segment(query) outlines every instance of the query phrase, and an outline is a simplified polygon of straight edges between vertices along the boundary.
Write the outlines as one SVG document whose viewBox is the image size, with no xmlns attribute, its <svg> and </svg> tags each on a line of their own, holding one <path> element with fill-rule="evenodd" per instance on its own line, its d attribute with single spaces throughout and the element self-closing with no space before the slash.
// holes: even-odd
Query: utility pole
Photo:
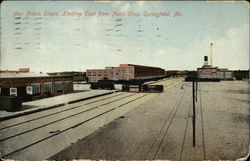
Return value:
<svg viewBox="0 0 250 161">
<path fill-rule="evenodd" d="M 195 147 L 195 135 L 196 137 L 195 132 L 195 79 L 196 81 L 195 76 L 194 70 L 193 72 L 192 86 L 192 90 L 193 104 L 193 115 L 192 119 L 193 123 L 193 147 Z"/>
<path fill-rule="evenodd" d="M 195 99 L 196 97 L 196 101 L 197 103 L 197 99 L 198 87 L 198 80 L 196 78 L 196 95 Z"/>
</svg>

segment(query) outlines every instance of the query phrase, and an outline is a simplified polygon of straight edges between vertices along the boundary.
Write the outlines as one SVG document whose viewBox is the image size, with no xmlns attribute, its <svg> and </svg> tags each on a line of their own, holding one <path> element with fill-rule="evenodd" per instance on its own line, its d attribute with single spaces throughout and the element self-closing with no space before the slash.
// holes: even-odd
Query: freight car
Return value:
<svg viewBox="0 0 250 161">
<path fill-rule="evenodd" d="M 163 92 L 164 88 L 163 85 L 150 85 L 146 84 L 142 86 L 142 91 L 147 92 Z"/>
<path fill-rule="evenodd" d="M 107 89 L 111 90 L 115 89 L 114 84 L 114 82 L 109 80 L 100 80 L 97 82 L 93 82 L 89 85 L 91 85 L 90 88 L 93 89 L 99 89 L 99 88 L 103 89 Z"/>
<path fill-rule="evenodd" d="M 123 91 L 138 92 L 163 92 L 164 90 L 164 89 L 163 85 L 155 85 L 143 84 L 143 82 L 133 81 L 134 82 L 130 81 L 129 83 L 125 84 L 123 84 L 122 89 Z"/>
</svg>

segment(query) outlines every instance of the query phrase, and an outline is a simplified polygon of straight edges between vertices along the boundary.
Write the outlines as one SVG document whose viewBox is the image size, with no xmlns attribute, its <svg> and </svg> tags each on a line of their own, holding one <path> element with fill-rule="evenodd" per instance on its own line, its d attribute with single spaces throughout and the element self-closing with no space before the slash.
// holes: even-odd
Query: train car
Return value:
<svg viewBox="0 0 250 161">
<path fill-rule="evenodd" d="M 164 90 L 164 89 L 163 85 L 154 85 L 144 84 L 146 85 L 142 85 L 142 91 L 147 92 L 163 92 Z"/>
<path fill-rule="evenodd" d="M 124 83 L 122 87 L 122 90 L 125 91 L 134 92 L 136 93 L 141 92 L 163 92 L 164 90 L 164 86 L 162 85 L 155 85 L 143 84 L 143 82 L 133 81 L 128 82 L 130 83 Z"/>
<path fill-rule="evenodd" d="M 115 89 L 114 84 L 114 82 L 113 81 L 105 80 L 100 80 L 97 82 L 93 82 L 89 85 L 91 85 L 90 88 L 93 89 L 105 89 L 114 90 Z"/>
</svg>

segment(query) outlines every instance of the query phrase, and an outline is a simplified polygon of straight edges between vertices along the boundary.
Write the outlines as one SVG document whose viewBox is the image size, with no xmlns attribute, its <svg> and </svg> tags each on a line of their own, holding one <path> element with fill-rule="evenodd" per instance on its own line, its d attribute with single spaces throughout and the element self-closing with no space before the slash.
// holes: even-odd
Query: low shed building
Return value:
<svg viewBox="0 0 250 161">
<path fill-rule="evenodd" d="M 17 72 L 12 71 L 8 72 L 4 71 L 5 72 L 0 72 L 0 96 L 16 96 L 22 100 L 23 102 L 25 101 L 29 101 L 38 99 L 48 97 L 64 94 L 73 92 L 73 77 L 71 76 L 50 76 L 46 74 L 42 74 L 40 73 L 38 74 L 29 72 L 15 71 Z"/>
</svg>

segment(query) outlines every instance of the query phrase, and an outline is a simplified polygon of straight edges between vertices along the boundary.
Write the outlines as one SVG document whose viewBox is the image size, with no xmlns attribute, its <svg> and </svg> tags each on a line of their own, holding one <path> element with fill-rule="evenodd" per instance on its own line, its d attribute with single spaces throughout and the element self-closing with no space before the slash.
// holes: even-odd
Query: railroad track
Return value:
<svg viewBox="0 0 250 161">
<path fill-rule="evenodd" d="M 50 116 L 51 116 L 64 112 L 72 110 L 78 108 L 82 107 L 81 106 L 77 106 L 71 107 L 72 106 L 67 106 L 67 108 L 63 108 L 51 109 L 46 110 L 46 112 L 41 112 L 39 113 L 39 117 L 32 118 L 32 114 L 30 114 L 27 120 L 23 119 L 26 117 L 22 117 L 21 121 L 17 123 L 16 122 L 12 124 L 7 123 L 7 126 L 6 123 L 9 120 L 5 120 L 1 121 L 1 124 L 0 131 L 8 128 L 16 126 L 29 122 L 44 118 Z M 124 93 L 114 95 L 113 93 L 112 96 L 110 96 L 103 98 L 103 97 L 100 99 L 96 99 L 93 101 L 88 102 L 88 101 L 83 101 L 88 103 L 83 104 L 83 105 L 87 105 L 95 103 L 112 98 L 122 95 L 126 94 Z M 175 82 L 175 80 L 169 80 L 171 81 L 165 84 L 164 83 L 164 88 L 165 87 L 171 84 L 169 83 Z M 53 112 L 49 112 L 49 114 L 45 114 L 49 111 L 55 111 Z M 154 84 L 156 83 L 151 83 Z M 5 125 L 3 125 L 4 123 Z M 26 121 L 23 121 L 24 120 Z"/>
<path fill-rule="evenodd" d="M 163 132 L 164 134 L 160 141 L 160 142 L 157 147 L 156 151 L 153 156 L 153 160 L 155 160 L 160 148 L 161 147 L 164 140 L 172 123 L 174 118 L 175 118 L 177 112 L 180 106 L 180 104 L 184 95 L 185 95 L 186 91 L 186 88 L 185 90 L 182 95 L 181 95 L 176 103 L 174 108 L 173 109 L 170 113 L 167 119 L 164 123 L 163 126 L 158 135 L 159 135 Z M 154 141 L 151 147 L 153 147 L 153 146 L 156 142 Z M 150 148 L 149 150 L 151 150 Z M 146 156 L 147 158 L 147 155 Z"/>
<path fill-rule="evenodd" d="M 46 124 L 44 124 L 35 128 L 33 128 L 29 130 L 24 131 L 17 134 L 0 139 L 0 143 L 11 138 L 16 137 L 20 135 L 22 135 L 29 132 L 33 131 L 46 126 L 56 123 L 60 121 L 65 120 L 70 118 L 81 114 L 95 109 L 105 105 L 111 104 L 111 103 L 119 101 L 122 99 L 130 97 L 134 95 L 135 94 L 132 94 L 115 100 L 110 101 L 106 103 L 104 103 L 100 105 L 95 106 L 90 108 L 81 110 L 82 111 L 76 111 L 78 112 L 71 115 L 61 118 L 57 119 Z M 70 110 L 77 109 L 75 108 L 84 107 L 82 106 L 76 106 L 70 109 L 65 110 L 58 112 L 60 113 L 63 112 Z M 23 123 L 21 124 L 28 123 L 29 123 L 35 120 L 41 119 L 41 117 L 39 117 L 40 118 L 29 120 L 31 121 L 26 121 Z M 42 117 L 43 118 L 48 117 L 53 115 L 58 114 L 58 113 L 52 113 L 54 114 L 50 114 Z M 19 125 L 21 125 L 20 123 Z M 13 127 L 12 125 L 11 127 Z M 6 127 L 5 129 L 7 129 Z"/>
<path fill-rule="evenodd" d="M 147 152 L 146 152 L 144 157 L 143 160 L 154 159 L 155 159 L 163 142 L 164 138 L 165 138 L 169 128 L 180 106 L 179 106 L 184 95 L 186 91 L 184 91 L 179 97 L 177 101 L 171 110 L 167 117 L 167 118 L 163 124 L 157 135 L 153 138 L 151 139 L 153 140 L 150 146 L 148 147 L 150 147 Z M 135 156 L 137 152 L 143 145 L 143 143 L 141 143 L 136 149 L 134 153 L 134 157 Z M 152 151 L 154 151 L 154 147 L 157 147 L 155 152 Z M 150 153 L 152 156 L 152 158 L 149 157 Z M 161 138 L 160 141 L 156 141 L 160 138 Z M 171 85 L 174 83 L 170 83 Z"/>
<path fill-rule="evenodd" d="M 163 124 L 157 135 L 153 138 L 151 139 L 153 140 L 151 146 L 150 144 L 149 148 L 147 152 L 146 151 L 143 160 L 153 160 L 157 159 L 157 156 L 163 143 L 164 139 L 166 139 L 167 134 L 173 120 L 180 106 L 180 104 L 186 92 L 186 88 L 184 92 L 181 96 L 180 96 L 176 102 L 176 103 L 169 113 L 167 118 Z M 196 111 L 200 113 L 196 115 L 200 115 L 200 122 L 201 134 L 202 134 L 201 138 L 201 142 L 203 157 L 204 160 L 206 160 L 206 156 L 205 141 L 204 133 L 203 116 L 202 109 L 201 90 L 199 94 L 200 98 L 199 101 L 197 104 L 196 108 L 198 108 L 198 110 Z M 180 154 L 178 160 L 181 161 L 182 159 L 182 154 L 184 149 L 184 145 L 187 138 L 188 125 L 191 120 L 192 122 L 191 111 L 192 103 L 188 106 L 188 110 L 186 114 L 185 114 L 187 119 L 186 119 L 184 132 L 183 137 L 180 148 Z M 143 143 L 141 143 L 137 148 L 134 154 L 143 146 Z M 174 84 L 174 82 L 169 83 L 172 84 Z"/>
<path fill-rule="evenodd" d="M 111 96 L 106 96 L 103 98 L 87 101 L 80 102 L 68 105 L 62 108 L 53 109 L 45 111 L 37 112 L 42 114 L 38 115 L 36 112 L 32 117 L 24 116 L 22 117 L 27 119 L 23 121 L 19 121 L 18 123 L 10 123 L 3 127 L 1 126 L 8 120 L 1 122 L 0 136 L 2 135 L 0 142 L 0 146 L 4 147 L 4 146 L 13 144 L 13 142 L 20 142 L 20 140 L 27 140 L 27 144 L 26 142 L 21 145 L 17 144 L 14 148 L 7 148 L 5 149 L 1 148 L 2 157 L 7 158 L 12 155 L 16 153 L 31 147 L 37 144 L 61 134 L 67 131 L 75 128 L 99 117 L 115 110 L 145 97 L 150 93 L 145 94 L 123 93 L 118 93 Z M 173 80 L 165 84 L 164 86 L 169 86 L 173 84 L 177 80 Z M 37 125 L 38 126 L 33 126 L 40 122 L 45 122 Z M 34 136 L 35 136 L 30 138 L 27 136 Z M 22 120 L 20 117 L 18 120 Z M 34 135 L 37 133 L 38 135 Z"/>
<path fill-rule="evenodd" d="M 46 117 L 49 117 L 55 115 L 57 114 L 49 115 L 45 115 L 41 118 L 42 117 L 38 117 L 38 119 L 34 119 L 25 121 L 26 122 L 19 123 L 20 126 L 16 125 L 17 126 L 10 126 L 5 128 L 0 131 L 3 137 L 1 137 L 0 145 L 4 142 L 22 135 L 24 135 L 31 132 L 35 130 L 38 130 L 46 127 L 47 126 L 52 125 L 59 122 L 66 121 L 66 120 L 80 115 L 94 110 L 102 107 L 106 105 L 106 106 L 113 103 L 113 104 L 117 102 L 133 96 L 135 96 L 135 94 L 133 93 L 126 93 L 124 97 L 118 98 L 114 97 L 107 99 L 109 100 L 101 103 L 102 104 L 97 105 L 93 101 L 93 104 L 91 102 L 85 103 L 89 105 L 90 103 L 94 106 L 88 106 L 88 108 L 86 109 L 84 109 L 72 114 L 65 117 L 64 113 L 61 113 L 62 112 L 60 111 L 61 117 L 50 122 L 48 121 L 43 121 L 46 123 L 39 126 L 34 126 L 35 123 L 40 123 L 38 122 L 42 120 L 40 119 L 49 119 Z M 100 99 L 99 102 L 102 101 L 107 100 L 106 98 L 104 99 Z M 73 110 L 74 110 L 80 106 L 75 106 Z M 81 107 L 83 108 L 83 107 L 87 105 L 83 104 Z M 72 109 L 67 109 L 66 112 L 70 112 L 68 111 Z M 8 133 L 13 134 L 14 132 L 14 135 L 8 135 Z M 22 128 L 25 124 L 26 126 L 26 128 Z M 71 106 L 70 106 L 66 108 L 73 107 Z M 26 125 L 28 124 L 31 125 L 31 126 Z M 2 151 L 2 155 L 4 154 Z M 65 112 L 64 110 L 61 111 L 64 111 Z"/>
<path fill-rule="evenodd" d="M 182 81 L 182 79 L 175 79 L 177 80 L 173 80 L 165 84 L 163 84 L 164 87 L 170 87 L 170 85 L 173 85 L 178 83 Z M 167 89 L 168 89 L 169 88 L 167 88 Z"/>
<path fill-rule="evenodd" d="M 199 94 L 199 96 L 197 100 L 198 100 L 196 104 L 197 114 L 196 112 L 196 117 L 200 116 L 200 122 L 199 124 L 198 122 L 198 118 L 197 121 L 196 125 L 197 127 L 197 131 L 200 128 L 201 128 L 201 144 L 202 150 L 203 160 L 206 160 L 206 150 L 205 146 L 204 125 L 203 120 L 202 101 L 202 97 L 201 90 L 198 90 Z M 193 121 L 191 119 L 191 117 L 188 117 L 188 118 L 186 122 L 185 130 L 183 139 L 182 143 L 181 150 L 179 158 L 179 161 L 183 160 L 182 157 L 182 153 L 184 149 L 184 146 L 187 134 L 187 129 L 189 121 Z M 191 111 L 192 104 L 191 102 L 189 109 L 188 116 L 192 116 L 191 113 L 192 109 Z M 199 85 L 199 89 L 201 88 L 200 85 L 201 84 L 197 84 Z M 198 126 L 200 123 L 200 127 L 199 128 Z"/>
<path fill-rule="evenodd" d="M 171 78 L 166 78 L 156 81 L 154 81 L 146 83 L 144 84 L 151 84 L 160 83 L 166 81 L 171 80 Z"/>
<path fill-rule="evenodd" d="M 202 150 L 203 160 L 206 160 L 206 153 L 205 142 L 205 138 L 204 133 L 205 135 L 204 129 L 203 116 L 202 99 L 202 95 L 201 90 L 198 90 L 199 94 L 198 100 L 197 98 L 198 102 L 196 104 L 197 113 L 196 114 L 196 118 L 199 114 L 200 118 L 200 122 L 201 134 L 201 144 Z M 187 129 L 189 121 L 193 121 L 191 119 L 191 117 L 188 117 L 187 121 L 186 122 L 185 130 L 183 139 L 181 147 L 181 153 L 180 151 L 179 161 L 183 160 L 182 157 L 182 153 L 184 149 L 184 146 L 187 134 Z M 191 110 L 192 104 L 191 102 L 189 109 L 188 116 L 191 116 Z M 196 126 L 200 125 L 198 123 L 198 118 L 197 121 Z M 200 86 L 197 88 L 201 89 L 200 84 L 197 84 Z M 199 129 L 199 127 L 196 128 Z"/>
<path fill-rule="evenodd" d="M 182 79 L 177 78 L 175 79 L 166 79 L 162 81 L 160 81 L 149 83 L 151 85 L 163 85 L 164 87 L 168 85 L 169 85 L 169 83 L 175 82 Z"/>
<path fill-rule="evenodd" d="M 30 122 L 40 119 L 55 115 L 61 113 L 69 111 L 75 109 L 82 107 L 83 106 L 77 105 L 79 106 L 67 106 L 67 108 L 61 109 L 63 108 L 58 108 L 58 110 L 50 109 L 46 110 L 46 112 L 53 111 L 56 111 L 54 112 L 50 112 L 50 114 L 46 114 L 42 115 L 42 114 L 38 117 L 34 118 L 30 118 L 29 116 L 28 120 L 22 121 L 18 123 L 16 123 L 9 125 L 0 128 L 0 131 L 12 127 L 24 124 Z M 110 98 L 112 98 L 117 97 L 121 95 L 123 95 L 126 93 L 120 93 L 122 94 L 118 93 L 120 94 L 110 96 L 105 98 L 98 99 L 94 101 L 88 102 L 82 105 L 87 105 L 95 103 L 106 100 Z M 1 121 L 1 124 L 5 124 L 3 123 L 8 121 Z"/>
<path fill-rule="evenodd" d="M 13 151 L 3 155 L 2 157 L 8 157 L 8 156 L 23 150 L 30 147 L 43 141 L 60 134 L 73 128 L 77 128 L 76 127 L 81 125 L 94 119 L 105 114 L 115 110 L 116 109 L 121 107 L 127 104 L 137 100 L 149 94 L 144 94 L 144 95 L 137 97 L 120 105 L 109 109 L 105 111 L 94 116 L 87 119 L 85 119 L 64 129 L 57 131 L 55 133 L 48 136 L 40 139 L 27 145 Z"/>
<path fill-rule="evenodd" d="M 180 155 L 179 156 L 179 161 L 183 160 L 182 159 L 182 155 L 184 148 L 184 146 L 186 138 L 188 125 L 190 119 L 189 118 L 190 114 L 191 116 L 191 109 L 190 111 L 192 104 L 190 104 L 188 113 L 187 118 L 186 125 L 185 126 L 185 130 L 182 142 Z"/>
<path fill-rule="evenodd" d="M 197 123 L 196 124 L 197 128 L 196 129 L 198 130 L 200 128 L 201 134 L 201 144 L 203 156 L 203 160 L 206 160 L 206 151 L 205 144 L 204 127 L 203 120 L 202 103 L 202 97 L 201 90 L 198 90 L 199 94 L 199 96 L 197 100 L 198 100 L 196 104 L 196 106 L 197 112 L 195 117 L 198 117 L 199 114 L 200 118 L 200 123 L 199 123 L 198 122 L 199 119 L 197 119 Z M 184 159 L 182 159 L 182 154 L 184 149 L 184 145 L 186 140 L 187 134 L 187 130 L 188 130 L 187 128 L 190 120 L 191 121 L 192 121 L 192 117 L 189 117 L 193 115 L 191 113 L 192 109 L 191 111 L 192 105 L 192 103 L 191 102 L 189 109 L 189 111 L 187 117 L 188 115 L 187 119 L 188 118 L 186 122 L 185 130 L 182 143 L 181 148 L 181 150 L 180 155 L 178 160 L 180 161 Z M 201 88 L 200 85 L 201 84 L 197 84 L 199 85 L 199 89 Z M 200 126 L 199 128 L 198 125 L 200 124 Z M 200 145 L 195 145 L 198 146 Z"/>
<path fill-rule="evenodd" d="M 201 127 L 202 139 L 202 143 L 203 155 L 203 159 L 206 160 L 206 154 L 205 141 L 205 137 L 204 126 L 203 119 L 204 121 L 203 117 L 203 113 L 202 100 L 202 93 L 200 89 L 199 91 L 198 89 L 200 96 L 200 100 L 199 98 L 200 102 L 200 109 L 201 123 Z M 199 90 L 200 88 L 201 88 L 199 83 L 198 85 Z"/>
</svg>

